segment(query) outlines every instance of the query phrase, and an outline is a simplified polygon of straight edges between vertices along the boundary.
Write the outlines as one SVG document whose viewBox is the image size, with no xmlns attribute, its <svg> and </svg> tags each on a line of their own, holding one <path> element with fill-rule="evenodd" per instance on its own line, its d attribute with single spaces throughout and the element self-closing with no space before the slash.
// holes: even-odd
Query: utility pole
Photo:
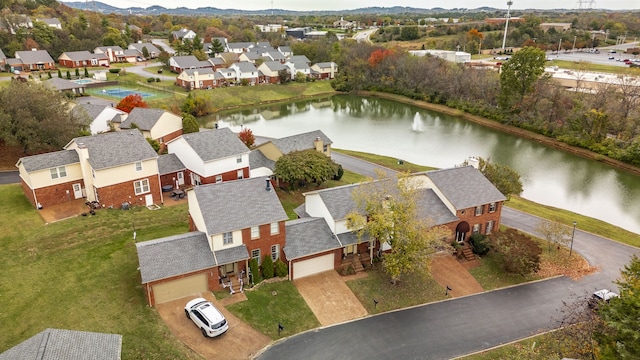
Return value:
<svg viewBox="0 0 640 360">
<path fill-rule="evenodd" d="M 572 49 L 572 54 L 575 50 L 575 45 L 577 36 L 574 36 L 573 46 Z"/>
<path fill-rule="evenodd" d="M 502 49 L 504 53 L 506 43 L 506 39 L 507 35 L 509 21 L 510 15 L 510 8 L 513 3 L 513 1 L 509 0 L 507 3 L 508 7 L 507 16 L 506 14 L 505 30 L 503 39 L 502 48 Z"/>
</svg>

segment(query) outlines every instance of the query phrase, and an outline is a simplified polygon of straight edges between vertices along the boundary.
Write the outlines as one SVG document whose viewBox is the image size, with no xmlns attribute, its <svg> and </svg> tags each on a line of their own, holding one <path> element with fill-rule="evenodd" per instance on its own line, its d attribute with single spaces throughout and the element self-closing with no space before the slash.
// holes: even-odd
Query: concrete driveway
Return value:
<svg viewBox="0 0 640 360">
<path fill-rule="evenodd" d="M 257 331 L 234 316 L 209 293 L 196 296 L 196 295 L 172 301 L 167 303 L 156 305 L 158 313 L 174 335 L 187 346 L 206 359 L 247 359 L 252 357 L 271 342 L 271 339 Z M 224 334 L 215 338 L 205 338 L 192 321 L 186 318 L 184 311 L 185 304 L 190 300 L 199 296 L 211 301 L 223 314 L 229 323 L 229 330 Z M 234 298 L 247 300 L 244 294 L 236 294 Z"/>
<path fill-rule="evenodd" d="M 349 288 L 339 274 L 335 271 L 328 271 L 323 273 L 307 277 L 294 281 L 295 286 L 323 327 L 347 321 L 364 317 L 369 314 Z"/>
</svg>

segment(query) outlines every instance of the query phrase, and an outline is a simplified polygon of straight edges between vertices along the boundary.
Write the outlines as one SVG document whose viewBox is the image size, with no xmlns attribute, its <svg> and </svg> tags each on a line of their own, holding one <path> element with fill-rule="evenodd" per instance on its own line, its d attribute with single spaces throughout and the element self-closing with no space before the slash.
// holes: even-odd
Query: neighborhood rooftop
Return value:
<svg viewBox="0 0 640 360">
<path fill-rule="evenodd" d="M 125 164 L 130 163 L 157 158 L 158 156 L 151 146 L 137 129 L 131 129 L 131 130 L 112 132 L 90 136 L 80 137 L 73 140 L 79 148 L 87 146 L 89 155 L 89 161 L 94 170 L 99 170 L 109 168 Z"/>
<path fill-rule="evenodd" d="M 193 149 L 200 157 L 205 162 L 237 155 L 250 152 L 243 142 L 239 139 L 237 135 L 228 128 L 222 128 L 220 129 L 208 130 L 195 133 L 184 134 L 183 138 Z"/>
</svg>

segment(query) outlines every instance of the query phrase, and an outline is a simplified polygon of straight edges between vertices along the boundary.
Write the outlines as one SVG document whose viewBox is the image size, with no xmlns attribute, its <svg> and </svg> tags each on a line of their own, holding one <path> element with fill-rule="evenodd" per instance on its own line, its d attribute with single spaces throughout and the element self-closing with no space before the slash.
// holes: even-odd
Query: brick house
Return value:
<svg viewBox="0 0 640 360">
<path fill-rule="evenodd" d="M 61 54 L 58 58 L 58 62 L 61 66 L 71 68 L 96 67 L 100 66 L 104 66 L 108 67 L 110 63 L 109 58 L 106 54 L 93 54 L 88 51 L 74 51 L 70 52 L 65 52 Z"/>
<path fill-rule="evenodd" d="M 284 259 L 285 231 L 286 214 L 268 179 L 262 178 L 255 178 L 197 186 L 187 192 L 190 219 L 190 233 L 144 242 L 136 244 L 140 266 L 141 277 L 149 306 L 190 295 L 227 288 L 239 291 L 245 282 L 249 281 L 249 260 L 254 259 L 260 264 L 265 256 L 269 256 L 274 261 Z"/>
<path fill-rule="evenodd" d="M 126 130 L 76 138 L 69 142 L 62 151 L 24 157 L 18 160 L 17 164 L 23 189 L 30 202 L 37 208 L 84 198 L 88 201 L 95 201 L 104 207 L 120 207 L 122 203 L 127 202 L 133 205 L 149 205 L 163 202 L 158 172 L 157 155 L 138 129 Z"/>
<path fill-rule="evenodd" d="M 159 142 L 162 149 L 166 147 L 166 143 L 183 134 L 182 121 L 182 117 L 162 109 L 150 108 L 141 108 L 137 107 L 132 110 L 127 117 L 122 120 L 119 125 L 119 130 L 125 130 L 135 127 L 141 131 L 143 136 Z"/>
<path fill-rule="evenodd" d="M 338 71 L 337 64 L 333 62 L 323 62 L 319 63 L 311 65 L 311 75 L 320 80 L 334 79 L 337 72 Z"/>
<path fill-rule="evenodd" d="M 236 134 L 226 127 L 221 129 L 209 130 L 193 133 L 185 134 L 167 143 L 168 152 L 177 156 L 187 169 L 187 177 L 185 181 L 187 185 L 199 185 L 248 178 L 250 174 L 249 169 L 249 150 Z"/>
<path fill-rule="evenodd" d="M 337 187 L 305 193 L 305 203 L 295 210 L 301 219 L 323 219 L 327 224 L 332 237 L 313 241 L 317 244 L 324 244 L 322 248 L 310 248 L 304 237 L 287 232 L 287 243 L 285 250 L 290 267 L 290 278 L 295 279 L 324 271 L 351 266 L 357 271 L 370 262 L 378 251 L 390 249 L 389 245 L 370 238 L 360 238 L 347 226 L 347 215 L 357 209 L 352 193 L 360 186 L 389 186 L 391 179 L 381 181 Z M 499 227 L 501 209 L 506 198 L 473 165 L 456 168 L 430 171 L 413 174 L 406 180 L 414 182 L 417 188 L 416 196 L 418 216 L 422 219 L 429 219 L 433 226 L 445 225 L 453 235 L 451 239 L 464 244 L 472 233 L 489 234 Z M 310 226 L 311 222 L 290 225 Z M 319 234 L 318 224 L 314 224 L 315 234 Z M 393 187 L 384 187 L 385 190 L 394 191 Z"/>
<path fill-rule="evenodd" d="M 53 59 L 50 55 L 46 50 L 34 50 L 30 51 L 15 51 L 15 58 L 16 62 L 19 62 L 19 67 L 24 71 L 37 71 L 50 70 L 55 69 L 55 63 Z"/>
</svg>

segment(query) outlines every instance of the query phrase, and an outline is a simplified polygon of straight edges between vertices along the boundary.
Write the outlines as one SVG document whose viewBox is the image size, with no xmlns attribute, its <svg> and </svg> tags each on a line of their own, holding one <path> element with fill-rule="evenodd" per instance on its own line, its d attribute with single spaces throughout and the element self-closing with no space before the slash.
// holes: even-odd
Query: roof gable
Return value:
<svg viewBox="0 0 640 360">
<path fill-rule="evenodd" d="M 239 139 L 237 135 L 227 128 L 209 130 L 186 134 L 182 135 L 182 137 L 203 161 L 207 162 L 232 156 L 237 156 L 246 153 L 250 151 L 243 142 Z"/>
<path fill-rule="evenodd" d="M 122 123 L 120 127 L 123 129 L 128 129 L 134 124 L 141 130 L 146 131 L 150 131 L 157 123 L 160 119 L 166 112 L 165 110 L 161 109 L 136 107 L 131 111 L 127 117 Z"/>
<path fill-rule="evenodd" d="M 141 279 L 143 284 L 184 274 L 216 266 L 217 265 L 212 252 L 209 246 L 206 234 L 202 232 L 191 232 L 187 233 L 143 242 L 136 243 L 136 247 L 140 266 Z"/>
<path fill-rule="evenodd" d="M 94 170 L 100 170 L 157 158 L 157 154 L 138 129 L 130 129 L 130 130 L 97 134 L 97 135 L 75 138 L 67 147 L 74 142 L 78 148 L 87 147 L 89 156 L 89 162 Z"/>
<path fill-rule="evenodd" d="M 332 141 L 320 130 L 317 130 L 309 132 L 290 136 L 285 138 L 275 139 L 271 141 L 281 152 L 283 154 L 287 154 L 294 151 L 299 151 L 311 149 L 315 149 L 314 141 L 318 138 L 326 145 L 332 144 Z"/>
<path fill-rule="evenodd" d="M 199 208 L 203 218 L 207 234 L 212 235 L 218 234 L 286 220 L 288 217 L 282 206 L 274 189 L 267 190 L 265 178 L 249 178 L 244 179 L 205 185 L 196 186 L 193 190 Z"/>
<path fill-rule="evenodd" d="M 70 164 L 79 163 L 79 157 L 76 151 L 72 150 L 63 150 L 61 151 L 53 152 L 30 156 L 21 158 L 18 160 L 18 164 L 22 164 L 27 172 L 32 172 Z"/>
<path fill-rule="evenodd" d="M 430 171 L 423 173 L 428 177 L 447 199 L 457 209 L 463 209 L 495 202 L 505 201 L 506 197 L 477 169 L 472 166 L 466 166 L 454 168 Z"/>
</svg>

